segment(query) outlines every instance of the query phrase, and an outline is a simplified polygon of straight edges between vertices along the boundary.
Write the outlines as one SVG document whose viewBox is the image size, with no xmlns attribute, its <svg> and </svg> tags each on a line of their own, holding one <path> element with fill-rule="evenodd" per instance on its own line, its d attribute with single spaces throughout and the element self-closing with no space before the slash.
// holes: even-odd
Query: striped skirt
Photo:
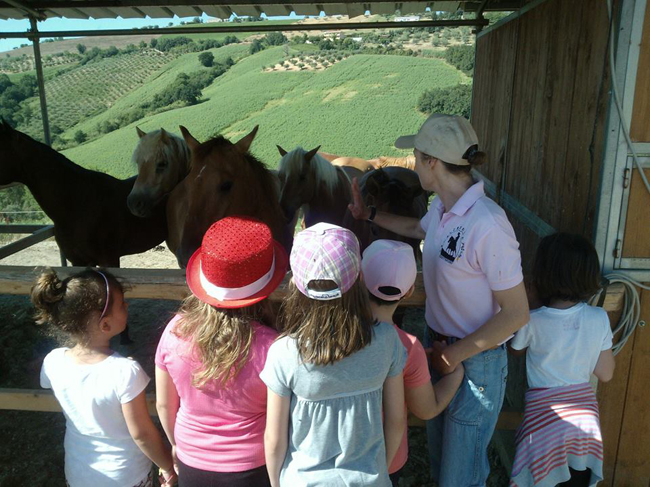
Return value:
<svg viewBox="0 0 650 487">
<path fill-rule="evenodd" d="M 552 487 L 570 479 L 569 467 L 578 470 L 591 469 L 591 486 L 602 480 L 603 448 L 596 397 L 590 383 L 581 384 L 544 389 L 530 389 L 525 396 L 526 403 L 523 421 L 516 435 L 516 453 L 510 483 L 510 487 L 525 487 L 529 486 Z"/>
</svg>

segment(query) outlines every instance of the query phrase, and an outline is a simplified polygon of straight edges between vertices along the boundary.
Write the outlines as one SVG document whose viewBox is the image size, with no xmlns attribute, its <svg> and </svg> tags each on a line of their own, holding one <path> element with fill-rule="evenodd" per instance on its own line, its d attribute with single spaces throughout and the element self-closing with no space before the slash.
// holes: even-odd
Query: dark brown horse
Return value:
<svg viewBox="0 0 650 487">
<path fill-rule="evenodd" d="M 360 177 L 364 174 L 354 167 L 346 167 L 336 166 L 318 154 L 319 147 L 310 151 L 306 151 L 300 147 L 288 152 L 278 146 L 279 153 L 283 156 L 278 167 L 278 174 L 282 187 L 280 199 L 280 205 L 288 222 L 293 220 L 297 211 L 302 207 L 306 228 L 318 222 L 324 222 L 341 225 L 348 206 L 352 199 L 351 182 L 353 177 Z"/>
<path fill-rule="evenodd" d="M 275 239 L 284 245 L 288 251 L 291 247 L 292 233 L 283 216 L 279 204 L 279 184 L 277 178 L 258 160 L 248 152 L 258 127 L 235 144 L 219 136 L 200 144 L 185 127 L 179 127 L 191 153 L 191 165 L 189 174 L 172 191 L 167 204 L 168 224 L 169 228 L 168 247 L 174 252 L 181 267 L 185 267 L 190 257 L 201 244 L 202 237 L 213 222 L 230 215 L 254 216 L 269 225 Z"/>
<path fill-rule="evenodd" d="M 400 167 L 386 167 L 365 174 L 359 181 L 359 185 L 364 202 L 368 205 L 374 205 L 379 210 L 403 216 L 421 218 L 426 214 L 429 194 L 423 191 L 416 173 L 408 169 Z M 343 226 L 354 232 L 358 239 L 362 251 L 376 239 L 389 239 L 407 242 L 413 247 L 416 257 L 420 256 L 419 240 L 405 238 L 371 223 L 354 219 L 348 209 L 343 222 Z"/>
<path fill-rule="evenodd" d="M 127 206 L 127 198 L 135 181 L 135 177 L 125 180 L 120 180 L 103 173 L 86 169 L 73 163 L 61 154 L 47 146 L 12 128 L 6 122 L 0 121 L 0 186 L 16 182 L 26 185 L 42 209 L 54 223 L 55 239 L 68 260 L 75 266 L 93 266 L 120 267 L 120 256 L 144 252 L 161 243 L 167 237 L 165 212 L 163 206 L 149 218 L 139 218 L 131 214 Z"/>
</svg>

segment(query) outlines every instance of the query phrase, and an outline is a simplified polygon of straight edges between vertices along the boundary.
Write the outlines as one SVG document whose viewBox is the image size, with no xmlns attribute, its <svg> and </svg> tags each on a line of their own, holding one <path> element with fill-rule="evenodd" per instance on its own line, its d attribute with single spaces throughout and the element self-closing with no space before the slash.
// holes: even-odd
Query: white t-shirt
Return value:
<svg viewBox="0 0 650 487">
<path fill-rule="evenodd" d="M 519 350 L 527 348 L 526 363 L 528 384 L 530 388 L 548 388 L 585 383 L 589 381 L 601 352 L 612 348 L 612 331 L 607 313 L 601 308 L 580 303 L 568 309 L 559 309 L 544 307 L 531 311 L 530 322 L 517 332 L 511 343 L 512 348 Z"/>
<path fill-rule="evenodd" d="M 147 477 L 153 464 L 142 452 L 131 437 L 120 406 L 136 398 L 146 387 L 150 379 L 137 362 L 115 353 L 101 362 L 90 365 L 79 364 L 66 355 L 67 348 L 57 348 L 45 357 L 41 371 L 40 381 L 43 388 L 51 388 L 60 404 L 66 417 L 65 452 L 65 477 L 71 487 L 126 487 L 136 485 Z"/>
</svg>

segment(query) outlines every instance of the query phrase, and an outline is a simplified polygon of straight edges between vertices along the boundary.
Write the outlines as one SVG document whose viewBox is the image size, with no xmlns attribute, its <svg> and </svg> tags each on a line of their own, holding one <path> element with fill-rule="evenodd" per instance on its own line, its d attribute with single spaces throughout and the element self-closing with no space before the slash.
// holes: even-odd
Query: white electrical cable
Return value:
<svg viewBox="0 0 650 487">
<path fill-rule="evenodd" d="M 606 0 L 610 23 L 609 56 L 612 89 L 614 97 L 613 97 L 620 121 L 621 126 L 625 139 L 641 178 L 648 192 L 650 193 L 650 184 L 639 161 L 632 141 L 629 132 L 629 130 L 625 123 L 617 82 L 614 46 L 615 34 L 615 25 L 613 18 L 611 0 Z"/>
<path fill-rule="evenodd" d="M 638 287 L 650 291 L 650 287 L 639 282 L 624 275 L 615 273 L 605 276 L 610 284 L 617 283 L 623 284 L 625 288 L 623 311 L 617 326 L 612 332 L 615 335 L 622 331 L 622 334 L 612 348 L 614 355 L 618 354 L 625 345 L 634 332 L 640 321 L 640 314 L 641 310 L 639 293 L 636 288 Z M 602 290 L 589 300 L 589 304 L 596 305 L 603 291 Z"/>
</svg>

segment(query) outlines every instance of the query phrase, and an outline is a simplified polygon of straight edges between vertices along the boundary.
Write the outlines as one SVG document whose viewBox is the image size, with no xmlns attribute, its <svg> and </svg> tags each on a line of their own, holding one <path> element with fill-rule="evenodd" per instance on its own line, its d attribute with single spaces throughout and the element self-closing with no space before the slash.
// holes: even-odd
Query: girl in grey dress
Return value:
<svg viewBox="0 0 650 487">
<path fill-rule="evenodd" d="M 267 422 L 265 437 L 266 462 L 273 487 L 342 486 L 391 486 L 387 468 L 399 446 L 403 432 L 404 401 L 402 372 L 406 359 L 406 352 L 393 326 L 386 323 L 373 323 L 366 291 L 361 281 L 359 246 L 355 236 L 348 230 L 321 222 L 299 233 L 294 241 L 290 262 L 293 275 L 290 294 L 286 301 L 283 316 L 285 331 L 269 350 L 265 367 L 260 376 L 268 387 Z"/>
</svg>

